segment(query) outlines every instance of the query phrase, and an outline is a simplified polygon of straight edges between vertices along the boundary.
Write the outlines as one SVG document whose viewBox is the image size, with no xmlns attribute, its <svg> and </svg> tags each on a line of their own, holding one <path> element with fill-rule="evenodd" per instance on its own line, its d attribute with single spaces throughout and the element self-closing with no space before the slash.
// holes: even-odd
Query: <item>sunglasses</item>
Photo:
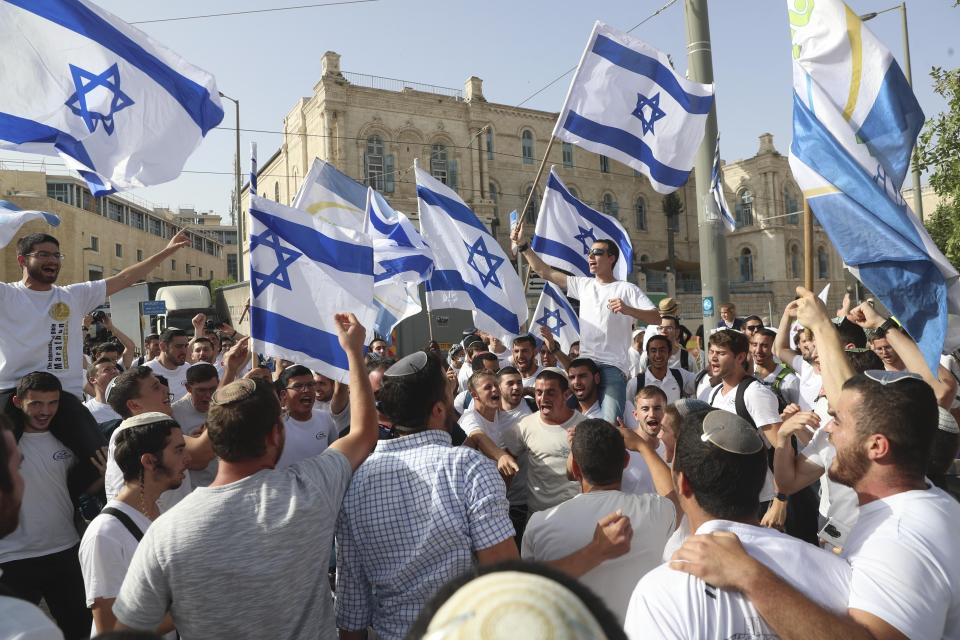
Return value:
<svg viewBox="0 0 960 640">
<path fill-rule="evenodd" d="M 608 254 L 606 249 L 599 248 L 595 248 L 590 250 L 588 254 L 590 256 L 603 256 Z"/>
<path fill-rule="evenodd" d="M 757 324 L 753 324 L 755 325 L 745 325 L 745 327 L 744 327 L 746 331 L 755 331 L 763 328 L 763 325 Z"/>
</svg>

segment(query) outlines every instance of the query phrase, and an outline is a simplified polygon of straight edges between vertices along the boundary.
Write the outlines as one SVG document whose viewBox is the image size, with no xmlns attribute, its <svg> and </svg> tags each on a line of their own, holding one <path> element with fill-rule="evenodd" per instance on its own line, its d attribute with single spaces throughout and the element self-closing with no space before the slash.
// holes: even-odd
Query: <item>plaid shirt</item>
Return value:
<svg viewBox="0 0 960 640">
<path fill-rule="evenodd" d="M 342 504 L 337 529 L 338 566 L 336 607 L 338 628 L 357 631 L 372 626 L 382 640 L 402 639 L 424 605 L 443 584 L 474 566 L 474 552 L 493 546 L 514 535 L 504 484 L 493 462 L 472 449 L 452 446 L 449 433 L 431 430 L 391 440 L 379 441 L 375 452 L 357 469 Z"/>
</svg>

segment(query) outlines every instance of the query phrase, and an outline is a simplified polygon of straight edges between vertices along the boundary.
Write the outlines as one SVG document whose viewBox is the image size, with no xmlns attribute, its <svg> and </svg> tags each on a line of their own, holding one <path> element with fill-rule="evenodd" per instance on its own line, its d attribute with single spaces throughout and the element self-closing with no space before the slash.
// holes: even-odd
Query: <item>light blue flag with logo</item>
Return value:
<svg viewBox="0 0 960 640">
<path fill-rule="evenodd" d="M 714 100 L 712 86 L 689 81 L 674 72 L 666 55 L 629 35 L 597 21 L 578 66 L 553 133 L 557 138 L 622 162 L 647 176 L 656 191 L 663 194 L 671 193 L 686 183 L 705 130 L 706 119 Z"/>
<path fill-rule="evenodd" d="M 533 315 L 531 328 L 539 339 L 539 328 L 543 327 L 550 331 L 564 352 L 568 351 L 572 343 L 580 339 L 580 330 L 578 316 L 563 293 L 550 282 L 546 282 Z"/>
<path fill-rule="evenodd" d="M 34 210 L 23 210 L 8 200 L 0 200 L 0 248 L 5 247 L 14 237 L 22 226 L 28 222 L 35 220 L 41 220 L 52 226 L 59 226 L 61 220 L 56 214 Z"/>
<path fill-rule="evenodd" d="M 253 195 L 250 201 L 249 214 L 251 219 L 250 234 L 251 334 L 256 352 L 295 361 L 342 383 L 348 380 L 347 356 L 339 344 L 334 319 L 334 313 L 353 312 L 368 331 L 373 327 L 377 312 L 372 303 L 374 282 L 373 248 L 370 237 L 362 233 L 333 226 L 308 213 Z"/>
<path fill-rule="evenodd" d="M 632 269 L 633 253 L 629 235 L 616 218 L 591 208 L 572 195 L 551 167 L 534 232 L 530 245 L 547 264 L 568 271 L 577 276 L 591 277 L 588 261 L 588 254 L 592 244 L 598 240 L 605 239 L 613 240 L 619 248 L 620 256 L 614 266 L 613 276 L 618 280 L 625 280 Z"/>
<path fill-rule="evenodd" d="M 453 190 L 415 166 L 421 235 L 433 250 L 435 263 L 433 274 L 426 284 L 426 298 L 429 309 L 456 308 L 472 311 L 474 326 L 510 345 L 529 315 L 523 284 L 498 242 Z"/>
<path fill-rule="evenodd" d="M 307 212 L 323 221 L 343 228 L 361 231 L 366 225 L 366 215 L 367 187 L 338 170 L 334 165 L 319 159 L 315 158 L 292 203 L 293 207 Z"/>
<path fill-rule="evenodd" d="M 720 161 L 719 143 L 720 138 L 718 134 L 713 163 L 711 178 L 711 194 L 720 217 L 727 229 L 731 232 L 736 230 L 736 222 L 735 218 L 731 213 L 725 197 L 723 187 L 722 172 Z"/>
<path fill-rule="evenodd" d="M 948 314 L 960 314 L 960 288 L 957 271 L 948 262 L 900 194 L 912 150 L 925 117 L 898 64 L 880 41 L 867 29 L 858 15 L 839 0 L 817 0 L 796 12 L 793 2 L 788 2 L 793 44 L 794 134 L 790 152 L 791 169 L 810 206 L 850 270 L 884 303 L 916 340 L 933 372 L 936 368 L 947 330 Z"/>
<path fill-rule="evenodd" d="M 139 30 L 85 0 L 0 0 L 0 148 L 61 157 L 69 168 L 76 170 L 87 182 L 95 197 L 119 190 L 158 184 L 176 178 L 207 132 L 219 124 L 224 115 L 213 76 L 193 66 Z"/>
<path fill-rule="evenodd" d="M 374 284 L 373 297 L 378 313 L 374 327 L 375 331 L 389 342 L 392 330 L 404 319 L 421 312 L 418 284 L 428 279 L 433 273 L 433 253 L 405 215 L 392 209 L 383 197 L 372 188 L 367 188 L 367 218 L 365 232 L 371 237 L 374 255 Z"/>
</svg>

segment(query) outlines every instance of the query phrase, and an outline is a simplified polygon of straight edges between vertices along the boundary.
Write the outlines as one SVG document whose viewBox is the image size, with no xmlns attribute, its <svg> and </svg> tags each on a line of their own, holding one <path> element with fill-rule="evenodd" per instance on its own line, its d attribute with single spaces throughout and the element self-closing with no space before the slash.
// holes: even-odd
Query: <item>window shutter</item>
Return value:
<svg viewBox="0 0 960 640">
<path fill-rule="evenodd" d="M 455 159 L 449 159 L 447 168 L 448 176 L 447 185 L 456 192 L 458 189 L 458 161 Z"/>
<path fill-rule="evenodd" d="M 366 152 L 364 152 L 363 157 L 363 179 L 362 181 L 364 185 L 370 186 L 369 175 L 368 160 L 368 156 Z"/>
<path fill-rule="evenodd" d="M 385 174 L 384 179 L 384 191 L 387 193 L 393 193 L 395 190 L 395 179 L 394 175 L 395 169 L 395 156 L 392 154 L 388 154 L 384 156 L 384 170 Z"/>
</svg>

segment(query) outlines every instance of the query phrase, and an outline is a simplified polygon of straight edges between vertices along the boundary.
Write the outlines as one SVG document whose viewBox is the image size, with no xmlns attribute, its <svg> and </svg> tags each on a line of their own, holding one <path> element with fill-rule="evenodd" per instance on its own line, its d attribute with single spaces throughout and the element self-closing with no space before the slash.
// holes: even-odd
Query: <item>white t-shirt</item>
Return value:
<svg viewBox="0 0 960 640">
<path fill-rule="evenodd" d="M 193 405 L 190 394 L 171 404 L 171 408 L 174 420 L 178 423 L 185 436 L 193 436 L 206 421 L 206 414 L 199 412 Z M 193 488 L 209 486 L 216 476 L 218 465 L 218 458 L 214 457 L 206 468 L 198 470 L 189 470 L 190 481 Z"/>
<path fill-rule="evenodd" d="M 627 376 L 634 377 L 643 370 L 642 359 L 642 354 L 631 345 L 628 349 L 628 356 L 630 367 Z"/>
<path fill-rule="evenodd" d="M 585 411 L 581 411 L 585 419 L 603 419 L 603 413 L 599 399 L 599 398 Z"/>
<path fill-rule="evenodd" d="M 630 596 L 640 578 L 659 564 L 665 543 L 675 527 L 676 512 L 672 502 L 658 495 L 632 495 L 616 490 L 601 490 L 580 494 L 553 508 L 533 514 L 528 522 L 522 541 L 522 559 L 541 562 L 559 559 L 576 551 L 591 542 L 597 522 L 605 516 L 618 510 L 630 518 L 633 534 L 629 552 L 624 556 L 602 563 L 578 579 L 598 595 L 622 623 Z"/>
<path fill-rule="evenodd" d="M 568 480 L 566 474 L 566 461 L 570 452 L 567 436 L 567 430 L 574 427 L 585 418 L 578 411 L 574 411 L 569 419 L 561 425 L 544 424 L 539 411 L 522 419 L 508 430 L 505 435 L 507 448 L 517 456 L 527 452 L 527 503 L 530 511 L 534 512 L 555 506 L 579 493 L 580 489 L 578 483 Z"/>
<path fill-rule="evenodd" d="M 285 442 L 283 450 L 276 466 L 277 469 L 283 469 L 304 459 L 319 455 L 331 444 L 336 440 L 339 434 L 336 426 L 330 414 L 326 412 L 319 412 L 313 411 L 308 421 L 300 421 L 288 415 L 284 418 L 285 432 Z"/>
<path fill-rule="evenodd" d="M 468 382 L 473 373 L 472 365 L 469 362 L 465 361 L 458 371 L 457 377 L 458 381 L 458 388 L 460 392 L 468 391 Z"/>
<path fill-rule="evenodd" d="M 534 370 L 530 375 L 524 376 L 521 372 L 522 379 L 522 383 L 525 388 L 531 388 L 535 386 L 536 377 L 541 373 L 543 369 L 541 366 L 537 365 Z"/>
<path fill-rule="evenodd" d="M 689 574 L 675 570 L 664 564 L 649 572 L 639 583 L 631 596 L 624 626 L 630 640 L 649 639 L 652 630 L 656 630 L 655 637 L 670 640 L 756 638 L 777 638 L 749 600 L 738 591 L 716 588 Z M 726 531 L 735 533 L 749 554 L 806 596 L 831 611 L 842 615 L 846 610 L 846 596 L 850 587 L 850 567 L 841 559 L 812 545 L 771 529 L 715 519 L 700 526 L 696 534 Z"/>
<path fill-rule="evenodd" d="M 780 382 L 779 389 L 781 395 L 787 403 L 794 403 L 799 404 L 800 394 L 800 379 L 795 373 L 787 373 Z M 769 388 L 773 390 L 778 375 L 784 370 L 784 364 L 778 364 L 775 368 L 766 378 L 756 374 L 754 375 Z"/>
<path fill-rule="evenodd" d="M 48 555 L 68 549 L 77 543 L 79 538 L 73 522 L 74 509 L 67 487 L 67 474 L 76 461 L 71 451 L 59 440 L 49 432 L 39 433 L 23 433 L 18 446 L 23 457 L 20 469 L 24 484 L 24 490 L 18 526 L 14 532 L 0 539 L 0 563 Z"/>
<path fill-rule="evenodd" d="M 960 504 L 949 495 L 937 488 L 904 492 L 860 506 L 859 519 L 841 553 L 852 565 L 852 578 L 848 606 L 879 617 L 912 640 L 960 639 L 960 548 L 957 544 L 957 526 L 960 521 Z"/>
<path fill-rule="evenodd" d="M 579 316 L 581 332 L 580 343 L 580 357 L 593 359 L 597 364 L 607 364 L 619 368 L 626 376 L 630 368 L 628 353 L 631 342 L 633 318 L 627 315 L 613 312 L 607 306 L 610 299 L 619 298 L 628 306 L 642 310 L 651 310 L 656 308 L 638 286 L 624 281 L 616 281 L 604 284 L 591 277 L 567 276 L 567 296 L 581 300 Z"/>
<path fill-rule="evenodd" d="M 95 397 L 89 399 L 83 403 L 93 416 L 97 423 L 101 423 L 121 419 L 121 416 L 115 412 L 110 405 L 99 401 Z"/>
<path fill-rule="evenodd" d="M 337 427 L 338 433 L 342 433 L 348 429 L 350 425 L 350 414 L 349 403 L 348 401 L 340 413 L 333 413 L 331 406 L 331 402 L 318 400 L 313 407 L 313 412 L 324 412 L 330 415 Z"/>
<path fill-rule="evenodd" d="M 479 430 L 486 435 L 499 447 L 508 449 L 508 441 L 507 432 L 515 425 L 518 420 L 513 414 L 499 411 L 492 421 L 486 419 L 474 409 L 470 409 L 463 414 L 458 423 L 461 428 L 468 437 Z M 527 456 L 526 453 L 515 456 L 520 468 L 519 472 L 512 478 L 507 489 L 507 498 L 511 505 L 521 505 L 527 503 Z M 530 410 L 522 400 L 516 411 L 523 407 Z"/>
<path fill-rule="evenodd" d="M 744 403 L 758 430 L 765 425 L 781 423 L 777 399 L 772 391 L 759 382 L 754 382 L 748 385 L 744 393 Z M 736 414 L 736 398 L 737 390 L 736 386 L 724 395 L 722 383 L 711 392 L 713 398 L 711 405 L 715 408 L 721 409 Z M 776 494 L 773 475 L 772 471 L 768 468 L 766 478 L 760 494 L 760 502 L 766 502 L 772 500 Z M 766 445 L 771 446 L 766 437 L 761 430 L 761 434 Z"/>
<path fill-rule="evenodd" d="M 623 472 L 621 490 L 625 493 L 637 495 L 644 494 L 657 494 L 648 465 L 640 453 L 633 451 L 628 451 L 629 461 Z M 662 441 L 658 441 L 656 452 L 663 460 L 666 454 L 666 447 Z"/>
<path fill-rule="evenodd" d="M 667 396 L 668 404 L 672 404 L 682 397 L 691 397 L 695 392 L 695 374 L 685 369 L 670 366 L 666 372 L 663 379 L 659 379 L 649 370 L 645 371 L 646 375 L 641 377 L 647 386 L 655 386 L 661 389 Z M 638 379 L 636 376 L 627 381 L 626 395 L 627 401 L 632 404 L 638 390 Z M 679 385 L 671 369 L 679 372 L 682 383 L 682 389 Z"/>
<path fill-rule="evenodd" d="M 799 375 L 800 380 L 799 387 L 799 404 L 802 410 L 807 411 L 812 410 L 821 391 L 823 386 L 821 375 L 815 370 L 814 366 L 804 360 L 800 355 L 793 357 L 790 365 Z"/>
<path fill-rule="evenodd" d="M 799 453 L 810 462 L 824 469 L 824 473 L 820 478 L 820 502 L 819 511 L 824 517 L 838 521 L 845 525 L 849 530 L 857 522 L 859 511 L 859 504 L 857 494 L 852 488 L 829 479 L 827 471 L 830 467 L 837 451 L 829 440 L 829 434 L 826 429 L 826 424 L 822 424 L 816 431 L 811 440 Z"/>
<path fill-rule="evenodd" d="M 181 399 L 187 392 L 185 385 L 187 370 L 193 365 L 187 362 L 173 370 L 167 368 L 161 364 L 159 358 L 150 361 L 144 365 L 151 369 L 157 375 L 161 375 L 165 377 L 169 384 L 169 391 L 172 395 L 174 401 Z"/>
<path fill-rule="evenodd" d="M 29 602 L 16 597 L 0 596 L 0 638 L 7 640 L 63 640 L 64 636 L 54 622 L 38 607 Z"/>
<path fill-rule="evenodd" d="M 0 355 L 0 389 L 12 389 L 23 376 L 34 371 L 46 371 L 55 375 L 60 380 L 64 390 L 81 397 L 84 382 L 82 318 L 106 301 L 106 285 L 104 280 L 60 286 L 54 286 L 48 291 L 32 291 L 20 283 L 0 283 Z"/>
<path fill-rule="evenodd" d="M 119 427 L 112 433 L 108 446 L 107 461 L 104 482 L 105 493 L 108 500 L 114 499 L 124 485 L 123 475 L 114 458 L 117 436 L 124 429 Z M 167 512 L 193 490 L 189 472 L 178 488 L 164 491 L 156 501 L 161 512 Z"/>
</svg>

